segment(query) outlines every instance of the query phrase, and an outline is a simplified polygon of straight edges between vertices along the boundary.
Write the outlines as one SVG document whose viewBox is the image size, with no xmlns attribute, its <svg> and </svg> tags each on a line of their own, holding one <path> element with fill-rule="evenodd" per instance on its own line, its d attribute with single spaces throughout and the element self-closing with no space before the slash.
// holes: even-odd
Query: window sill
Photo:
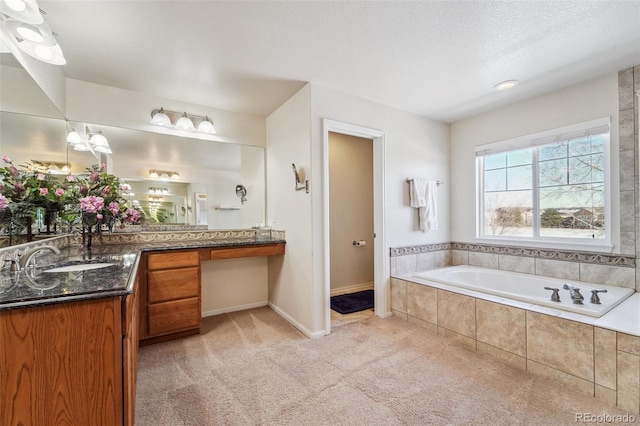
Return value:
<svg viewBox="0 0 640 426">
<path fill-rule="evenodd" d="M 569 241 L 531 240 L 525 240 L 513 238 L 493 238 L 480 237 L 475 238 L 475 242 L 481 244 L 523 247 L 529 248 L 552 249 L 587 252 L 606 253 L 611 253 L 613 249 L 613 245 L 604 241 L 600 243 L 589 243 L 574 241 Z"/>
</svg>

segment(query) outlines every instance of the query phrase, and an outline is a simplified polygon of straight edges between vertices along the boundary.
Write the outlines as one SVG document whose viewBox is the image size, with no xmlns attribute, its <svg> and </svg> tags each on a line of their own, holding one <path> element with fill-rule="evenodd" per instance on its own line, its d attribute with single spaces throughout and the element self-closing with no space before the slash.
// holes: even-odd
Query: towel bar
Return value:
<svg viewBox="0 0 640 426">
<path fill-rule="evenodd" d="M 439 180 L 437 180 L 436 183 L 437 186 L 439 186 L 445 183 Z M 414 180 L 412 178 L 408 178 L 407 177 L 406 182 L 410 182 Z"/>
</svg>

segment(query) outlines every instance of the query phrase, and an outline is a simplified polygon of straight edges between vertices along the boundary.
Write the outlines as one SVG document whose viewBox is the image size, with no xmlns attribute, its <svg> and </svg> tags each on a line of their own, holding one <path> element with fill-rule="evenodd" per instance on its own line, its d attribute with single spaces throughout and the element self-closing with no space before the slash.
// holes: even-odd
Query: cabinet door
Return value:
<svg viewBox="0 0 640 426">
<path fill-rule="evenodd" d="M 191 267 L 177 269 L 148 271 L 148 303 L 156 303 L 185 298 L 199 296 L 200 292 L 200 276 L 198 267 Z"/>
<path fill-rule="evenodd" d="M 198 297 L 185 299 L 153 304 L 148 306 L 148 316 L 149 336 L 156 336 L 200 327 L 201 318 L 200 307 L 200 301 Z"/>
<path fill-rule="evenodd" d="M 135 422 L 135 404 L 137 373 L 138 349 L 138 328 L 139 314 L 138 316 L 139 279 L 137 279 L 134 288 L 134 292 L 123 300 L 123 320 L 125 335 L 123 339 L 123 376 L 124 426 L 134 426 Z"/>
</svg>

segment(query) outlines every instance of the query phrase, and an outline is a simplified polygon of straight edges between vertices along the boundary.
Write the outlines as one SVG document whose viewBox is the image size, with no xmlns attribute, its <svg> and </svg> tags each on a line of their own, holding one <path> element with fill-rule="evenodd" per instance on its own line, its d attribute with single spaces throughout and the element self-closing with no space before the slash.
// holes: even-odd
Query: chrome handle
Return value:
<svg viewBox="0 0 640 426">
<path fill-rule="evenodd" d="M 590 303 L 595 304 L 600 304 L 600 299 L 598 295 L 598 293 L 607 293 L 607 292 L 606 288 L 605 290 L 591 290 L 592 295 L 590 301 Z"/>
<path fill-rule="evenodd" d="M 551 301 L 556 302 L 560 302 L 559 291 L 559 289 L 557 288 L 544 287 L 545 290 L 552 290 Z"/>
</svg>

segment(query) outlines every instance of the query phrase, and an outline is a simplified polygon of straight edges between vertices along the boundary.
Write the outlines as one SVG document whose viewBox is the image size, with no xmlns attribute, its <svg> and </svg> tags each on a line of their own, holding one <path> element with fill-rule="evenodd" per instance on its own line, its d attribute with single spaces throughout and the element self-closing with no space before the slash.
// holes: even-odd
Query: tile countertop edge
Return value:
<svg viewBox="0 0 640 426">
<path fill-rule="evenodd" d="M 135 247 L 135 260 L 126 278 L 126 285 L 119 289 L 100 290 L 96 290 L 70 295 L 50 296 L 37 299 L 21 299 L 3 302 L 0 303 L 0 311 L 7 310 L 49 305 L 102 298 L 122 296 L 133 293 L 142 252 L 194 249 L 247 246 L 286 244 L 286 239 L 253 240 L 231 239 L 227 241 L 226 240 L 205 240 L 199 241 L 195 240 L 187 241 L 164 241 L 152 243 L 124 244 L 107 244 L 102 247 L 110 246 L 113 248 L 119 246 L 130 248 Z M 125 250 L 122 254 L 127 254 Z"/>
<path fill-rule="evenodd" d="M 634 293 L 601 317 L 597 318 L 550 308 L 542 307 L 538 305 L 521 302 L 476 291 L 434 282 L 428 282 L 430 286 L 482 299 L 499 303 L 505 302 L 505 304 L 523 309 L 546 314 L 569 320 L 635 336 L 640 337 L 640 293 Z M 392 276 L 392 278 L 424 284 L 427 280 L 422 280 L 413 276 L 413 274 L 400 275 Z"/>
</svg>

